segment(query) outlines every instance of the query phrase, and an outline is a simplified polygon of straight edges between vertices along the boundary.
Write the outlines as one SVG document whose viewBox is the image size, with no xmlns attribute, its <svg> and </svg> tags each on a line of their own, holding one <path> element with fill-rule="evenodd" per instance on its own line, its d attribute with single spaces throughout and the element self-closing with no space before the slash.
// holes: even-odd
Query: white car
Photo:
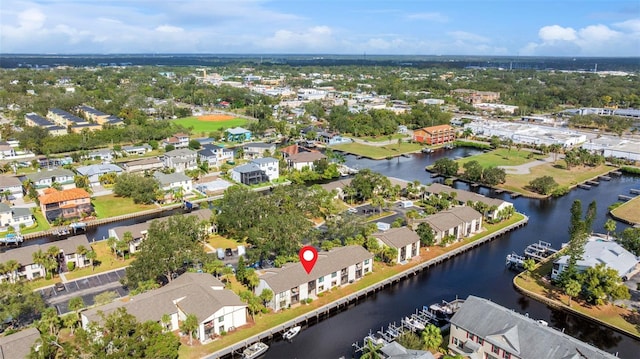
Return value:
<svg viewBox="0 0 640 359">
<path fill-rule="evenodd" d="M 355 208 L 349 208 L 348 211 L 350 213 L 354 213 L 354 214 L 358 212 L 359 211 Z"/>
</svg>

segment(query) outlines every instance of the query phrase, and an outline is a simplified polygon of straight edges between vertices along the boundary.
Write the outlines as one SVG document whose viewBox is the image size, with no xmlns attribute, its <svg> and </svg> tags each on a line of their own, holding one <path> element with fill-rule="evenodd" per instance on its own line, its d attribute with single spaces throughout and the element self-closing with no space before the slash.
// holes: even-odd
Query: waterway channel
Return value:
<svg viewBox="0 0 640 359">
<path fill-rule="evenodd" d="M 528 244 L 542 240 L 552 243 L 554 248 L 559 248 L 566 241 L 570 205 L 576 199 L 581 199 L 584 209 L 594 199 L 597 203 L 597 219 L 594 224 L 594 231 L 604 231 L 603 227 L 607 217 L 607 207 L 616 201 L 619 194 L 628 194 L 630 189 L 640 186 L 640 178 L 623 175 L 587 190 L 577 189 L 558 199 L 536 200 L 521 198 L 512 199 L 506 194 L 496 195 L 485 189 L 478 189 L 481 193 L 513 202 L 516 208 L 531 217 L 528 225 L 435 267 L 385 290 L 380 291 L 356 305 L 312 326 L 304 328 L 292 342 L 278 341 L 271 342 L 265 358 L 350 358 L 354 356 L 352 343 L 362 340 L 370 330 L 375 331 L 393 321 L 399 322 L 400 318 L 428 304 L 470 295 L 480 296 L 521 313 L 526 313 L 532 318 L 545 320 L 553 327 L 623 358 L 637 358 L 640 351 L 640 341 L 562 311 L 555 310 L 522 295 L 513 288 L 512 280 L 516 273 L 505 268 L 505 256 L 512 252 L 521 253 Z M 358 169 L 368 168 L 385 175 L 411 181 L 418 179 L 423 183 L 429 183 L 433 181 L 423 168 L 444 156 L 452 158 L 465 157 L 479 152 L 473 149 L 457 148 L 452 150 L 441 150 L 431 154 L 415 154 L 408 158 L 401 157 L 388 160 L 375 161 L 347 156 L 346 165 Z M 468 186 L 463 183 L 455 183 L 457 188 L 468 190 Z M 618 221 L 617 227 L 620 231 L 627 226 Z"/>
</svg>

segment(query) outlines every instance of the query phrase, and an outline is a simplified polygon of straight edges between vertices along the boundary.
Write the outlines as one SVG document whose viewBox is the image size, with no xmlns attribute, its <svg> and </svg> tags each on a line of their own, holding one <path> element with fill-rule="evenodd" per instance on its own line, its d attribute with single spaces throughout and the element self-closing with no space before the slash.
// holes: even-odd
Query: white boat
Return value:
<svg viewBox="0 0 640 359">
<path fill-rule="evenodd" d="M 421 323 L 413 318 L 407 317 L 405 317 L 404 321 L 406 325 L 407 325 L 413 328 L 418 331 L 421 331 L 425 329 L 425 326 Z"/>
<path fill-rule="evenodd" d="M 257 342 L 246 348 L 242 353 L 244 359 L 253 359 L 257 358 L 266 352 L 269 348 L 270 347 L 266 344 L 261 342 Z"/>
<path fill-rule="evenodd" d="M 290 328 L 288 331 L 283 334 L 283 338 L 286 340 L 290 340 L 294 338 L 300 331 L 301 330 L 301 326 L 297 326 Z"/>
</svg>

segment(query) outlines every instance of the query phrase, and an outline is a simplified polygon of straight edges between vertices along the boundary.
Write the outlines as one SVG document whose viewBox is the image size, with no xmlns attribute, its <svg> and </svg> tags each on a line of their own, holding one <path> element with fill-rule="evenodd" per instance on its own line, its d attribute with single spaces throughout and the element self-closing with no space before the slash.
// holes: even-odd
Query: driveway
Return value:
<svg viewBox="0 0 640 359">
<path fill-rule="evenodd" d="M 559 155 L 553 155 L 552 155 L 544 159 L 537 160 L 520 165 L 514 166 L 497 166 L 500 168 L 504 169 L 508 175 L 509 174 L 522 175 L 529 174 L 532 167 L 554 162 L 554 158 L 560 159 L 563 156 Z"/>
<path fill-rule="evenodd" d="M 125 276 L 125 269 L 117 269 L 119 270 L 99 274 L 63 283 L 64 289 L 59 291 L 52 287 L 43 288 L 39 290 L 45 301 L 45 303 L 56 308 L 59 314 L 68 312 L 68 304 L 69 300 L 75 297 L 82 297 L 86 307 L 95 304 L 95 296 L 108 291 L 112 291 L 117 293 L 118 297 L 122 297 L 129 294 L 129 290 L 120 284 L 120 279 Z"/>
</svg>

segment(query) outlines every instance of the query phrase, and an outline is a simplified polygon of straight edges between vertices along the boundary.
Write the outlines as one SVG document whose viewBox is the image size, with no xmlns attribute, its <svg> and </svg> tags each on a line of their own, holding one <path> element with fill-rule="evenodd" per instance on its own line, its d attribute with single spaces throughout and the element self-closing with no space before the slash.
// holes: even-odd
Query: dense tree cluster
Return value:
<svg viewBox="0 0 640 359">
<path fill-rule="evenodd" d="M 473 160 L 466 163 L 462 166 L 465 170 L 463 177 L 468 180 L 474 182 L 488 185 L 489 186 L 493 186 L 504 183 L 506 180 L 506 172 L 504 169 L 496 167 L 488 167 L 486 168 L 482 167 L 478 161 Z"/>
<path fill-rule="evenodd" d="M 458 172 L 459 168 L 459 164 L 452 159 L 445 157 L 435 161 L 433 166 L 433 170 L 437 173 L 441 174 L 445 176 L 456 176 Z"/>
<path fill-rule="evenodd" d="M 553 177 L 549 176 L 543 176 L 534 179 L 528 183 L 528 188 L 537 193 L 545 195 L 551 194 L 558 186 L 558 184 Z"/>
<path fill-rule="evenodd" d="M 159 196 L 159 183 L 154 177 L 146 177 L 138 174 L 124 173 L 116 177 L 114 189 L 114 193 L 119 196 L 132 198 L 135 203 L 146 204 L 152 204 Z"/>
<path fill-rule="evenodd" d="M 632 253 L 636 256 L 640 256 L 640 228 L 630 227 L 622 231 L 619 236 L 618 241 L 623 247 Z"/>
<path fill-rule="evenodd" d="M 147 237 L 140 246 L 140 250 L 126 271 L 126 284 L 133 289 L 150 281 L 155 281 L 161 278 L 166 282 L 170 282 L 176 274 L 187 269 L 187 267 L 198 263 L 203 264 L 206 260 L 206 255 L 200 242 L 204 236 L 203 223 L 199 222 L 196 216 L 183 216 L 175 215 L 162 220 L 153 220 L 148 230 Z"/>
<path fill-rule="evenodd" d="M 34 291 L 22 282 L 10 283 L 4 280 L 0 285 L 0 320 L 4 323 L 12 325 L 15 328 L 20 328 L 32 322 L 36 319 L 40 317 L 41 313 L 45 310 L 45 305 L 44 301 L 39 293 Z"/>
<path fill-rule="evenodd" d="M 315 235 L 312 231 L 313 225 L 312 218 L 324 218 L 335 211 L 332 194 L 324 190 L 319 186 L 307 187 L 292 185 L 275 187 L 271 194 L 264 195 L 241 186 L 234 186 L 227 189 L 219 204 L 220 212 L 217 217 L 218 229 L 220 233 L 239 239 L 245 239 L 254 247 L 250 253 L 253 259 L 264 259 L 274 256 L 291 257 L 296 255 L 304 240 L 309 240 Z"/>
</svg>

